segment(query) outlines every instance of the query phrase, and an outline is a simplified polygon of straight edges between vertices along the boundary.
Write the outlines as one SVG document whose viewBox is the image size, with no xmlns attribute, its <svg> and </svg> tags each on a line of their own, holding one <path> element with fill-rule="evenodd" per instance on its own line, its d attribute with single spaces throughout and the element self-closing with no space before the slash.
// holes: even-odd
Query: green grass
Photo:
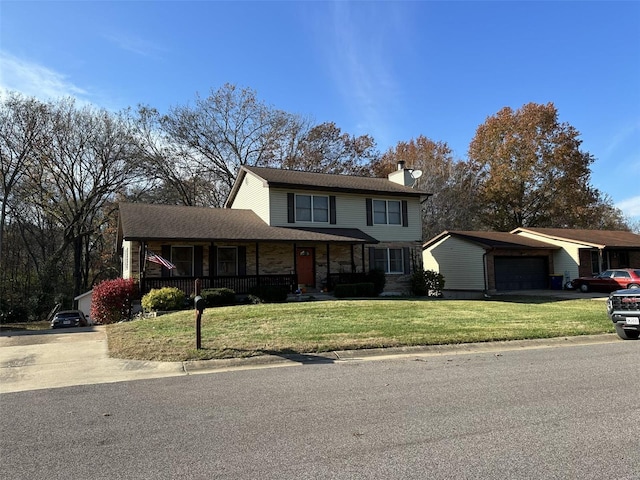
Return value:
<svg viewBox="0 0 640 480">
<path fill-rule="evenodd" d="M 153 318 L 107 326 L 110 355 L 121 358 L 172 361 L 256 356 L 264 354 L 311 353 L 353 349 L 495 341 L 611 333 L 615 330 L 606 314 L 604 302 L 585 299 L 566 300 L 532 297 L 502 297 L 489 300 L 405 300 L 347 300 L 237 306 L 206 309 L 202 317 L 202 349 L 196 350 L 195 315 L 193 311 L 178 312 Z"/>
<path fill-rule="evenodd" d="M 0 331 L 4 332 L 15 331 L 22 331 L 26 330 L 31 331 L 47 330 L 51 328 L 50 322 L 46 321 L 26 322 L 18 323 L 0 324 Z"/>
</svg>

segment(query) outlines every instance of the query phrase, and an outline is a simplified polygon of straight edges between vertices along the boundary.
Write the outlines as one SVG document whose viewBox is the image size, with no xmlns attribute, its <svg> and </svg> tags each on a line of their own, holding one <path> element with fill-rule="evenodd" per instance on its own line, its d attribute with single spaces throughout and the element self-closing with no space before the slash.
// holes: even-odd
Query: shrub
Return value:
<svg viewBox="0 0 640 480">
<path fill-rule="evenodd" d="M 425 296 L 428 294 L 428 290 L 425 275 L 423 270 L 417 270 L 413 272 L 411 279 L 411 291 L 412 295 L 417 296 Z"/>
<path fill-rule="evenodd" d="M 412 294 L 419 296 L 442 296 L 442 292 L 445 282 L 444 276 L 440 273 L 430 270 L 423 271 L 415 271 L 412 277 L 411 282 Z"/>
<path fill-rule="evenodd" d="M 384 271 L 380 269 L 371 269 L 366 275 L 366 282 L 374 283 L 374 296 L 380 295 L 384 290 L 386 282 L 386 277 Z"/>
<path fill-rule="evenodd" d="M 130 318 L 133 299 L 137 296 L 137 283 L 132 279 L 127 279 L 120 278 L 112 280 L 106 280 L 94 286 L 92 296 L 90 316 L 95 323 L 99 323 L 106 324 L 113 323 Z"/>
<path fill-rule="evenodd" d="M 368 282 L 363 283 L 347 284 L 337 284 L 334 290 L 334 295 L 336 298 L 359 297 L 369 297 L 376 296 L 374 283 Z"/>
<path fill-rule="evenodd" d="M 234 305 L 236 302 L 235 292 L 231 289 L 225 288 L 214 288 L 212 289 L 206 289 L 202 290 L 201 295 L 204 299 L 208 307 L 222 306 L 227 305 Z"/>
<path fill-rule="evenodd" d="M 164 311 L 177 310 L 183 308 L 186 297 L 184 292 L 175 287 L 164 287 L 159 289 L 153 289 L 142 298 L 141 303 L 143 309 L 148 312 L 153 311 Z"/>
<path fill-rule="evenodd" d="M 262 302 L 267 303 L 277 303 L 286 302 L 289 290 L 288 287 L 280 286 L 256 286 L 251 288 L 249 292 L 250 296 L 258 297 Z"/>
</svg>

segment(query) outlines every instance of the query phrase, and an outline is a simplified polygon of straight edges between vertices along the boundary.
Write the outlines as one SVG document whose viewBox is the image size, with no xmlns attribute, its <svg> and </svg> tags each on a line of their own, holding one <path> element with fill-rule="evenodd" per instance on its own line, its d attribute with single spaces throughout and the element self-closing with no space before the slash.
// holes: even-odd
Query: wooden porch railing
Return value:
<svg viewBox="0 0 640 480">
<path fill-rule="evenodd" d="M 253 287 L 260 286 L 280 286 L 287 287 L 290 292 L 294 292 L 297 288 L 297 274 L 286 274 L 282 275 L 258 275 L 236 276 L 201 277 L 201 289 L 216 288 L 228 288 L 232 290 L 237 294 L 248 294 Z M 196 277 L 155 277 L 153 278 L 146 278 L 141 280 L 140 290 L 142 295 L 146 294 L 152 289 L 158 289 L 164 287 L 176 287 L 184 292 L 188 296 L 194 294 L 195 284 Z"/>
</svg>

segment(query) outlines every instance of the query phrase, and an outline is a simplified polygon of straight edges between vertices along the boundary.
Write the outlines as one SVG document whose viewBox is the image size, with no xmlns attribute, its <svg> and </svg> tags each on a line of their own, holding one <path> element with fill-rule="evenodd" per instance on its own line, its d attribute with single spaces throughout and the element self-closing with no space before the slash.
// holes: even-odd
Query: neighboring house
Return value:
<svg viewBox="0 0 640 480">
<path fill-rule="evenodd" d="M 123 278 L 139 278 L 142 292 L 161 286 L 177 286 L 188 293 L 193 292 L 194 279 L 199 278 L 203 288 L 228 287 L 239 293 L 247 293 L 254 285 L 285 285 L 293 291 L 300 287 L 311 290 L 330 289 L 337 283 L 361 280 L 364 273 L 376 267 L 386 272 L 386 292 L 408 292 L 412 267 L 420 264 L 422 238 L 421 200 L 430 195 L 411 188 L 414 181 L 410 170 L 400 167 L 387 178 L 360 177 L 242 166 L 224 208 L 213 208 L 123 203 L 119 206 L 119 235 L 123 264 Z M 145 260 L 149 251 L 161 256 L 177 266 L 171 270 Z"/>
<path fill-rule="evenodd" d="M 554 258 L 557 272 L 562 273 L 570 279 L 594 275 L 611 268 L 640 267 L 640 235 L 625 231 L 595 230 L 536 228 L 519 228 L 510 232 L 518 235 L 539 240 L 561 247 Z"/>
<path fill-rule="evenodd" d="M 508 232 L 458 231 L 446 231 L 425 243 L 423 247 L 423 264 L 425 269 L 442 273 L 445 278 L 445 297 L 476 297 L 482 294 L 516 290 L 560 288 L 568 281 L 579 276 L 592 276 L 608 268 L 640 266 L 640 235 L 622 231 L 575 230 L 568 229 L 521 228 Z"/>
<path fill-rule="evenodd" d="M 85 316 L 89 321 L 90 324 L 94 324 L 90 318 L 91 305 L 92 301 L 93 290 L 90 290 L 74 298 L 77 303 L 77 309 L 83 312 Z"/>
</svg>

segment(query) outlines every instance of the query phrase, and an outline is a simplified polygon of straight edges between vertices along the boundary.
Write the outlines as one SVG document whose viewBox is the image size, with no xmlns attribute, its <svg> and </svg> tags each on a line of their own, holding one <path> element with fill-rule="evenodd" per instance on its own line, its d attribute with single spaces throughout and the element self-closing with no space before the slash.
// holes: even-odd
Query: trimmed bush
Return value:
<svg viewBox="0 0 640 480">
<path fill-rule="evenodd" d="M 208 307 L 224 306 L 229 305 L 234 305 L 236 302 L 235 292 L 231 289 L 225 288 L 214 288 L 212 289 L 206 289 L 202 290 L 201 295 L 204 299 Z"/>
<path fill-rule="evenodd" d="M 371 297 L 376 296 L 374 283 L 369 282 L 364 283 L 348 284 L 340 284 L 335 286 L 334 293 L 335 298 L 361 297 Z"/>
<path fill-rule="evenodd" d="M 412 275 L 411 284 L 412 294 L 418 296 L 435 296 L 437 297 L 442 296 L 442 292 L 445 282 L 444 276 L 440 273 L 430 270 L 423 271 L 417 271 Z"/>
<path fill-rule="evenodd" d="M 165 287 L 158 289 L 153 289 L 148 293 L 142 297 L 141 304 L 145 312 L 158 311 L 168 311 L 181 309 L 185 304 L 186 297 L 184 292 L 175 287 Z"/>
<path fill-rule="evenodd" d="M 131 315 L 132 303 L 137 294 L 137 283 L 132 279 L 126 279 L 121 278 L 117 279 L 104 281 L 93 287 L 90 315 L 91 319 L 96 323 L 106 324 L 115 323 L 120 321 L 129 319 Z"/>
<path fill-rule="evenodd" d="M 374 283 L 374 296 L 380 295 L 384 290 L 386 282 L 386 276 L 383 270 L 377 269 L 371 269 L 366 275 L 366 282 Z"/>
<path fill-rule="evenodd" d="M 249 293 L 251 296 L 258 297 L 262 302 L 267 303 L 281 303 L 286 301 L 289 291 L 288 287 L 280 286 L 257 286 L 250 289 Z"/>
</svg>

